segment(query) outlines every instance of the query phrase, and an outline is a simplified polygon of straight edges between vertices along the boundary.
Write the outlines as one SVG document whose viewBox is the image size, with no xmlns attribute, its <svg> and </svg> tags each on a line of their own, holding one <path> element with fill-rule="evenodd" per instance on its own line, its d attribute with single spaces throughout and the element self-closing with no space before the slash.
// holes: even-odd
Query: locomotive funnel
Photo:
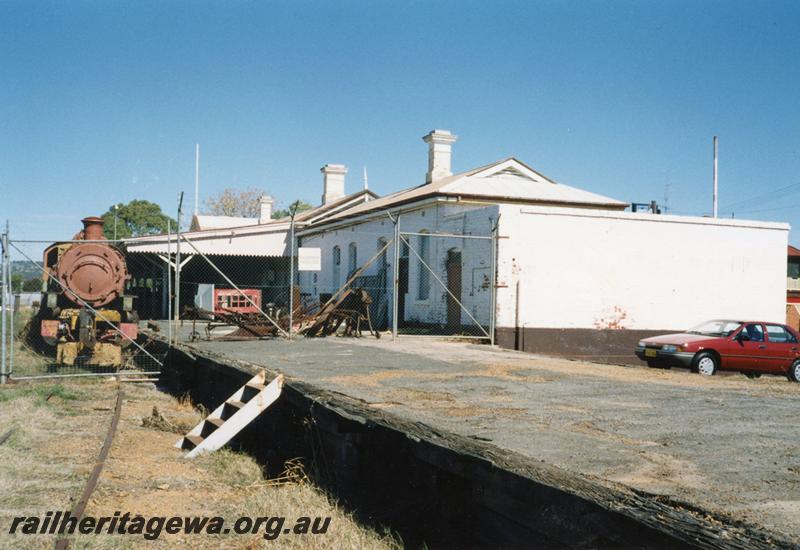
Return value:
<svg viewBox="0 0 800 550">
<path fill-rule="evenodd" d="M 103 229 L 104 221 L 101 217 L 91 216 L 81 220 L 84 226 L 83 235 L 84 233 L 83 240 L 104 240 Z"/>
</svg>

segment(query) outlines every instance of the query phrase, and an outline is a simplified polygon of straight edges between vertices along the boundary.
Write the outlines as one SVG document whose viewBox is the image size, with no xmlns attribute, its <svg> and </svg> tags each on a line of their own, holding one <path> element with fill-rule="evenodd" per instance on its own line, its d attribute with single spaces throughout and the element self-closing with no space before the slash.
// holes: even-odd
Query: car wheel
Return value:
<svg viewBox="0 0 800 550">
<path fill-rule="evenodd" d="M 790 380 L 796 382 L 800 382 L 800 360 L 796 360 L 791 366 L 789 370 L 788 376 Z"/>
<path fill-rule="evenodd" d="M 718 361 L 715 355 L 709 352 L 701 352 L 695 356 L 693 363 L 693 370 L 697 373 L 704 376 L 709 376 L 714 375 L 718 367 Z"/>
</svg>

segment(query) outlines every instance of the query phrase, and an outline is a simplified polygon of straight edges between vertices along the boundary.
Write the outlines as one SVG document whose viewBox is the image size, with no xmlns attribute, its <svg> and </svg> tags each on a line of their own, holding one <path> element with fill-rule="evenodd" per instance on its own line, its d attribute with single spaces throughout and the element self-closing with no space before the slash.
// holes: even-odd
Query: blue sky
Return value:
<svg viewBox="0 0 800 550">
<path fill-rule="evenodd" d="M 555 180 L 626 201 L 664 200 L 666 185 L 672 212 L 701 215 L 711 210 L 711 138 L 720 136 L 720 211 L 725 216 L 790 222 L 794 227 L 791 242 L 800 240 L 800 2 L 621 1 L 611 2 L 178 2 L 0 2 L 0 220 L 10 219 L 13 237 L 53 240 L 72 236 L 83 216 L 102 214 L 111 204 L 136 198 L 152 200 L 174 215 L 178 191 L 186 191 L 188 211 L 192 208 L 195 142 L 202 144 L 201 195 L 205 197 L 226 187 L 261 187 L 285 204 L 296 198 L 319 203 L 323 163 L 345 163 L 349 168 L 348 191 L 361 187 L 363 166 L 368 166 L 370 187 L 380 194 L 423 183 L 427 152 L 420 138 L 432 128 L 447 128 L 461 137 L 454 147 L 454 171 L 466 170 L 512 154 Z"/>
</svg>

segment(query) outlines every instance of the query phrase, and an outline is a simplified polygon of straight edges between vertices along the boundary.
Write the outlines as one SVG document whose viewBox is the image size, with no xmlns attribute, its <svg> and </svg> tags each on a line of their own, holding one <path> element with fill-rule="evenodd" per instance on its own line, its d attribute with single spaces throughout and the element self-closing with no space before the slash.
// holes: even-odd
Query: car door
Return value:
<svg viewBox="0 0 800 550">
<path fill-rule="evenodd" d="M 724 350 L 720 350 L 722 358 L 722 368 L 725 369 L 748 371 L 758 370 L 760 367 L 759 361 L 760 355 L 766 351 L 766 346 L 763 326 L 759 323 L 747 323 L 727 342 Z"/>
<path fill-rule="evenodd" d="M 761 368 L 765 371 L 775 373 L 784 373 L 798 356 L 798 343 L 796 337 L 782 325 L 774 324 L 766 324 L 767 341 L 766 346 L 765 355 L 762 360 Z"/>
</svg>

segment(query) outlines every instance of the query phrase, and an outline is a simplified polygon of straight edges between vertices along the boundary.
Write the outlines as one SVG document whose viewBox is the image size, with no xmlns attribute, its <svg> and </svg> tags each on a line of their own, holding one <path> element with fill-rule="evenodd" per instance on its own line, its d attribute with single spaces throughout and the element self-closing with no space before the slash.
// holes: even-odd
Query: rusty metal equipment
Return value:
<svg viewBox="0 0 800 550">
<path fill-rule="evenodd" d="M 308 336 L 325 336 L 337 333 L 340 327 L 344 325 L 343 335 L 360 337 L 362 333 L 362 322 L 366 322 L 370 333 L 380 339 L 380 333 L 373 328 L 370 316 L 370 307 L 372 299 L 368 292 L 362 288 L 348 288 L 335 299 L 322 306 L 318 313 L 312 316 L 307 316 L 301 323 L 298 333 Z"/>
<path fill-rule="evenodd" d="M 241 312 L 222 308 L 215 311 L 211 311 L 196 307 L 185 307 L 181 317 L 186 320 L 192 319 L 193 325 L 191 337 L 194 341 L 201 338 L 197 328 L 197 321 L 206 321 L 205 327 L 206 339 L 229 340 L 246 340 L 277 336 L 278 331 L 275 325 L 259 313 Z M 279 320 L 279 325 L 284 329 L 288 324 L 288 317 Z M 233 329 L 218 336 L 220 329 L 224 330 L 228 328 Z"/>
<path fill-rule="evenodd" d="M 38 316 L 39 336 L 47 345 L 56 347 L 57 363 L 68 365 L 120 366 L 124 363 L 122 350 L 134 341 L 138 333 L 138 317 L 133 308 L 133 297 L 124 295 L 126 282 L 131 278 L 123 254 L 113 243 L 107 243 L 102 231 L 103 219 L 98 217 L 87 217 L 82 220 L 84 228 L 74 236 L 72 241 L 55 243 L 44 250 L 43 269 L 44 292 Z"/>
<path fill-rule="evenodd" d="M 341 330 L 342 336 L 355 337 L 362 337 L 365 322 L 370 334 L 380 339 L 380 333 L 373 329 L 370 314 L 371 296 L 364 288 L 350 288 L 341 293 L 337 298 L 324 304 L 315 313 L 313 308 L 296 308 L 293 317 L 293 333 L 310 337 L 335 335 Z M 228 341 L 257 339 L 278 336 L 278 327 L 288 332 L 289 324 L 289 316 L 279 310 L 271 311 L 271 316 L 277 319 L 277 326 L 258 313 L 247 313 L 226 309 L 211 311 L 196 307 L 185 307 L 181 318 L 193 321 L 192 339 L 196 340 L 202 338 L 196 321 L 205 321 L 205 338 Z"/>
</svg>

